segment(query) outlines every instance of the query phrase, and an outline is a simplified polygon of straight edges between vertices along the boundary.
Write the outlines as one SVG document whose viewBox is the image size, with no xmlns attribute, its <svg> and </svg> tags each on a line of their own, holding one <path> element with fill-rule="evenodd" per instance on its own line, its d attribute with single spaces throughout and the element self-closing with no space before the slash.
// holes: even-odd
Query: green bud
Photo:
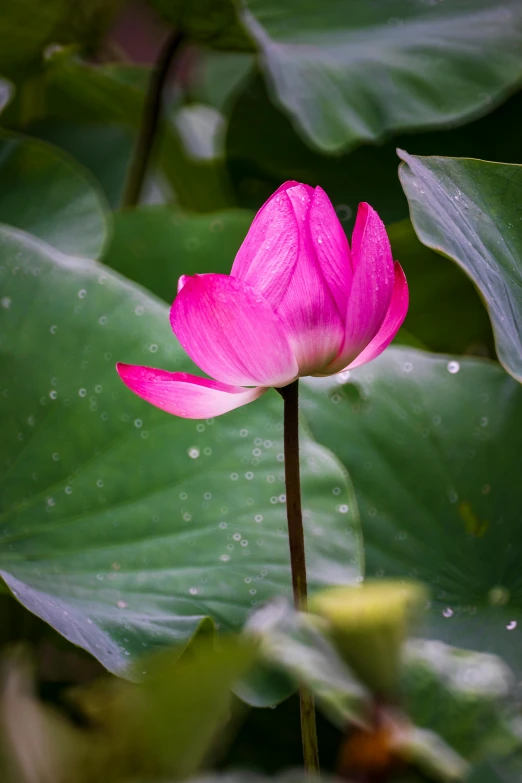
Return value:
<svg viewBox="0 0 522 783">
<path fill-rule="evenodd" d="M 424 587 L 417 582 L 382 581 L 368 582 L 356 587 L 336 587 L 327 589 L 314 596 L 310 603 L 310 611 L 319 615 L 327 621 L 329 632 L 340 653 L 360 680 L 378 696 L 387 697 L 393 695 L 398 683 L 402 646 L 413 622 L 420 613 L 428 597 Z"/>
</svg>

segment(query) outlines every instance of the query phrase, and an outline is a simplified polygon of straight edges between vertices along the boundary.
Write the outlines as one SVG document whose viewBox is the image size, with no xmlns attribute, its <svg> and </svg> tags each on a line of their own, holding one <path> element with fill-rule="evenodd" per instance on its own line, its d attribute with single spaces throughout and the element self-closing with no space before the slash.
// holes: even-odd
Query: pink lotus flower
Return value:
<svg viewBox="0 0 522 783">
<path fill-rule="evenodd" d="M 172 329 L 190 358 L 214 380 L 188 374 L 119 363 L 116 368 L 125 384 L 136 394 L 169 413 L 193 419 L 214 417 L 255 400 L 271 387 L 283 387 L 303 375 L 325 376 L 362 365 L 375 358 L 389 345 L 404 319 L 408 308 L 408 288 L 401 266 L 393 260 L 385 227 L 375 211 L 366 203 L 360 204 L 353 233 L 351 250 L 333 207 L 324 190 L 289 181 L 280 187 L 258 212 L 232 266 L 231 275 L 207 274 L 181 277 L 170 315 Z"/>
</svg>

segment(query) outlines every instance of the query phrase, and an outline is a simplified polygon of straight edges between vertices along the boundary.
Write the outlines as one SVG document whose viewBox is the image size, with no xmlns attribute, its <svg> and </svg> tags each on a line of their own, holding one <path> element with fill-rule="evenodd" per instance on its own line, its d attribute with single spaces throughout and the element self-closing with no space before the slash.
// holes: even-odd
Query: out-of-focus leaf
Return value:
<svg viewBox="0 0 522 783">
<path fill-rule="evenodd" d="M 406 759 L 427 776 L 429 780 L 441 781 L 445 783 L 467 780 L 471 769 L 470 765 L 449 745 L 437 734 L 430 730 L 414 727 L 402 737 L 402 741 L 397 747 Z"/>
<path fill-rule="evenodd" d="M 325 0 L 319 4 L 287 0 L 282 7 L 278 0 L 245 0 L 241 19 L 262 53 L 262 62 L 276 99 L 315 147 L 331 152 L 349 148 L 365 140 L 376 141 L 392 131 L 450 124 L 487 110 L 493 102 L 499 102 L 522 78 L 522 62 L 519 55 L 522 42 L 522 9 L 518 0 L 486 0 L 478 5 L 474 0 L 454 0 L 451 4 L 397 0 L 371 4 L 364 0 L 353 0 L 349 3 Z"/>
<path fill-rule="evenodd" d="M 255 648 L 244 641 L 224 638 L 216 650 L 211 639 L 195 641 L 179 659 L 179 651 L 167 651 L 142 663 L 140 669 L 142 681 L 138 686 L 112 677 L 99 681 L 70 694 L 76 714 L 82 718 L 81 727 L 75 726 L 56 711 L 38 702 L 31 691 L 30 675 L 25 666 L 13 656 L 4 663 L 4 680 L 0 711 L 0 728 L 7 757 L 17 775 L 12 782 L 97 783 L 101 780 L 120 782 L 139 779 L 149 780 L 182 779 L 196 772 L 222 733 L 231 713 L 231 689 L 235 681 L 251 666 L 256 654 Z"/>
<path fill-rule="evenodd" d="M 522 422 L 522 389 L 500 366 L 484 360 L 434 355 L 409 349 L 389 348 L 379 359 L 357 370 L 324 380 L 303 380 L 300 406 L 314 436 L 336 454 L 348 470 L 356 488 L 363 526 L 367 575 L 417 578 L 431 587 L 432 606 L 428 616 L 428 633 L 457 646 L 501 654 L 518 673 L 522 656 L 522 597 L 518 554 L 522 545 L 519 512 L 522 501 L 518 440 Z"/>
<path fill-rule="evenodd" d="M 64 252 L 72 255 L 98 258 L 107 239 L 107 206 L 103 197 L 85 171 L 57 149 L 39 141 L 12 134 L 1 133 L 0 138 L 0 223 L 6 223 L 29 232 Z"/>
<path fill-rule="evenodd" d="M 520 208 L 522 193 L 522 166 L 493 163 L 470 159 L 455 159 L 435 157 L 420 158 L 401 152 L 401 156 L 405 162 L 400 171 L 403 186 L 410 202 L 414 227 L 423 243 L 456 261 L 478 286 L 487 304 L 493 327 L 500 361 L 515 378 L 522 380 L 522 215 Z"/>
<path fill-rule="evenodd" d="M 409 219 L 387 226 L 394 256 L 401 264 L 406 274 L 410 295 L 410 303 L 404 326 L 406 332 L 421 341 L 424 347 L 438 352 L 469 353 L 485 356 L 494 356 L 493 336 L 487 312 L 475 288 L 467 276 L 446 258 L 426 247 L 418 240 Z M 441 318 L 441 309 L 445 312 Z"/>
<path fill-rule="evenodd" d="M 522 770 L 522 766 L 520 758 L 514 758 L 507 763 L 485 763 L 474 769 L 469 779 L 469 783 L 512 783 L 519 780 Z"/>
<path fill-rule="evenodd" d="M 338 652 L 324 634 L 313 615 L 296 612 L 287 602 L 278 600 L 270 603 L 253 614 L 245 627 L 247 638 L 251 636 L 259 641 L 261 654 L 267 661 L 286 674 L 297 684 L 301 682 L 306 684 L 313 693 L 320 707 L 335 725 L 343 729 L 349 724 L 366 726 L 371 709 L 370 694 L 343 661 Z"/>
<path fill-rule="evenodd" d="M 79 43 L 88 48 L 94 46 L 101 38 L 110 25 L 124 0 L 78 0 L 72 3 L 65 0 L 3 0 L 0 18 L 0 73 L 19 79 L 23 73 L 36 69 L 42 62 L 45 47 L 51 44 Z"/>
<path fill-rule="evenodd" d="M 124 387 L 114 370 L 115 361 L 143 363 L 189 372 L 195 370 L 169 329 L 168 307 L 98 263 L 68 258 L 26 234 L 4 227 L 1 245 L 1 277 L 2 431 L 0 462 L 3 471 L 0 572 L 19 600 L 73 642 L 87 649 L 111 670 L 121 672 L 129 662 L 149 649 L 189 638 L 204 617 L 211 616 L 223 629 L 240 628 L 252 606 L 273 596 L 291 593 L 282 458 L 282 410 L 279 396 L 272 391 L 252 405 L 215 420 L 196 422 L 173 417 L 143 402 Z M 360 574 L 361 560 L 354 494 L 335 458 L 303 432 L 303 486 L 310 587 L 312 592 L 325 585 L 352 581 Z"/>
<path fill-rule="evenodd" d="M 513 695 L 515 683 L 514 675 L 499 657 L 490 654 L 478 653 L 451 647 L 441 642 L 417 639 L 406 644 L 403 686 L 406 710 L 415 722 L 421 726 L 437 731 L 457 750 L 475 765 L 487 759 L 502 759 L 522 750 L 522 735 Z"/>
<path fill-rule="evenodd" d="M 110 762 L 124 771 L 123 778 L 136 774 L 139 768 L 150 777 L 182 779 L 196 772 L 222 732 L 231 714 L 231 687 L 249 669 L 256 657 L 255 646 L 244 640 L 222 638 L 217 649 L 212 638 L 202 638 L 191 643 L 179 659 L 179 651 L 166 651 L 140 663 L 137 669 L 143 680 L 138 686 L 112 678 L 76 692 L 75 701 L 101 733 L 107 746 L 106 754 L 116 757 Z"/>
<path fill-rule="evenodd" d="M 213 272 L 229 274 L 235 256 L 247 232 L 254 214 L 246 210 L 229 210 L 206 215 L 191 215 L 169 207 L 154 206 L 116 213 L 114 217 L 114 232 L 103 259 L 104 263 L 144 286 L 171 304 L 177 292 L 177 283 L 180 275 Z"/>
</svg>

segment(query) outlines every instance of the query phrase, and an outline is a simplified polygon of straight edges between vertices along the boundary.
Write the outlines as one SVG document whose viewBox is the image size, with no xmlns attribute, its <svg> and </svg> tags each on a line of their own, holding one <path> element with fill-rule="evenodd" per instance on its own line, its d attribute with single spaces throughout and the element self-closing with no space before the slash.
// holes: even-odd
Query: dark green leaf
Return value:
<svg viewBox="0 0 522 783">
<path fill-rule="evenodd" d="M 302 409 L 314 435 L 343 461 L 355 484 L 363 524 L 367 573 L 374 576 L 405 576 L 425 581 L 432 591 L 429 632 L 454 645 L 501 653 L 518 672 L 522 655 L 522 583 L 520 579 L 519 554 L 522 543 L 519 516 L 522 499 L 518 443 L 522 420 L 522 388 L 496 364 L 482 360 L 436 356 L 413 350 L 390 348 L 379 359 L 357 370 L 328 379 L 302 382 Z"/>
<path fill-rule="evenodd" d="M 494 331 L 500 361 L 515 378 L 522 380 L 522 215 L 520 208 L 522 193 L 522 167 L 468 159 L 454 159 L 434 157 L 420 158 L 401 152 L 405 165 L 401 167 L 401 180 L 411 205 L 413 223 L 422 242 L 456 261 L 468 274 L 480 289 L 488 307 Z"/>
<path fill-rule="evenodd" d="M 404 678 L 405 707 L 410 717 L 419 725 L 438 732 L 454 748 L 474 764 L 490 759 L 505 758 L 515 751 L 521 749 L 521 736 L 515 725 L 516 712 L 513 696 L 515 678 L 503 661 L 496 656 L 453 648 L 441 642 L 421 640 L 411 640 L 406 647 Z"/>
<path fill-rule="evenodd" d="M 250 406 L 208 423 L 176 419 L 146 404 L 122 386 L 113 367 L 117 360 L 191 371 L 192 367 L 170 331 L 167 307 L 97 263 L 68 258 L 15 229 L 2 229 L 2 343 L 2 432 L 0 462 L 3 469 L 0 570 L 19 600 L 78 645 L 83 646 L 113 671 L 122 671 L 128 661 L 155 647 L 188 638 L 208 614 L 224 629 L 241 627 L 252 606 L 273 596 L 290 594 L 282 457 L 282 409 L 279 397 L 273 391 Z M 350 582 L 361 572 L 355 501 L 335 458 L 303 433 L 302 450 L 304 502 L 311 591 L 325 584 Z"/>
<path fill-rule="evenodd" d="M 324 0 L 320 4 L 295 0 L 286 0 L 283 6 L 276 0 L 246 0 L 242 21 L 262 52 L 263 66 L 274 91 L 276 100 L 317 147 L 330 152 L 348 148 L 366 140 L 378 140 L 392 131 L 450 124 L 488 109 L 492 102 L 499 102 L 522 78 L 522 62 L 519 55 L 522 42 L 522 8 L 518 0 L 486 0 L 479 5 L 473 0 L 455 0 L 451 4 L 394 0 L 373 4 L 360 0 L 343 3 L 338 0 Z"/>
</svg>

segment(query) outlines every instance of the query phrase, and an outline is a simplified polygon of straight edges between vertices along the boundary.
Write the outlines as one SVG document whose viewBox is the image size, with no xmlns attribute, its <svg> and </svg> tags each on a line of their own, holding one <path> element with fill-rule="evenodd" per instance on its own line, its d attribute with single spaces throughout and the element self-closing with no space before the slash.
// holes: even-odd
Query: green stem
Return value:
<svg viewBox="0 0 522 783">
<path fill-rule="evenodd" d="M 307 611 L 307 586 L 305 552 L 301 499 L 299 455 L 298 404 L 298 379 L 278 391 L 284 399 L 284 443 L 286 502 L 294 604 L 298 611 Z M 314 700 L 312 693 L 301 684 L 300 689 L 300 710 L 304 765 L 307 774 L 319 773 L 319 764 Z"/>
<path fill-rule="evenodd" d="M 134 207 L 139 203 L 159 124 L 163 89 L 173 60 L 179 51 L 183 38 L 181 32 L 175 31 L 169 36 L 160 53 L 155 67 L 151 75 L 145 102 L 140 129 L 122 201 L 123 207 Z"/>
</svg>

